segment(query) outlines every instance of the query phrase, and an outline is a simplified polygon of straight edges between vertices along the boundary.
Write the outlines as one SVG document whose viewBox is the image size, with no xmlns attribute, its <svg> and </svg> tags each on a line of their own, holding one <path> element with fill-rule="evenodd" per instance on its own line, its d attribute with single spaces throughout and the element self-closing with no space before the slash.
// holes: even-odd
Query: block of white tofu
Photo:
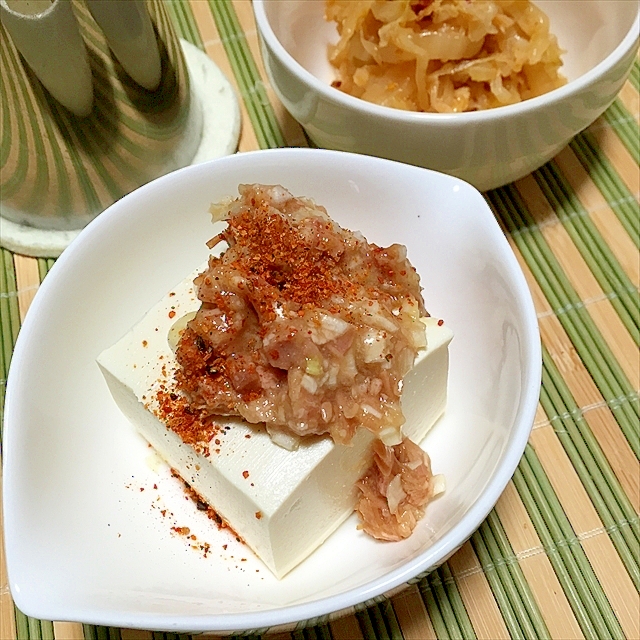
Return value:
<svg viewBox="0 0 640 640">
<path fill-rule="evenodd" d="M 154 412 L 154 391 L 171 380 L 176 364 L 168 336 L 176 321 L 199 308 L 191 275 L 172 290 L 122 339 L 99 356 L 98 361 L 113 396 L 122 411 L 161 456 L 237 533 L 278 578 L 282 577 L 315 550 L 353 511 L 356 500 L 355 484 L 368 465 L 368 451 L 373 435 L 365 429 L 359 429 L 350 446 L 335 445 L 329 436 L 304 439 L 297 450 L 290 451 L 274 443 L 264 427 L 248 424 L 239 419 L 223 419 L 220 423 L 231 428 L 222 430 L 211 443 L 208 457 L 199 453 L 165 425 Z M 404 434 L 419 443 L 445 409 L 448 368 L 448 346 L 453 332 L 430 317 L 425 321 L 428 347 L 419 354 L 414 368 L 404 380 L 402 404 L 406 419 Z"/>
</svg>

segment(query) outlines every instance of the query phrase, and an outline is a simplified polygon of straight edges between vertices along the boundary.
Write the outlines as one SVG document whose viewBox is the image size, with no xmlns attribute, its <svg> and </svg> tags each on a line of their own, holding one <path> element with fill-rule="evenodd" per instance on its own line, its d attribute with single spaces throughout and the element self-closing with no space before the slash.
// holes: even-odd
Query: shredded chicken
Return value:
<svg viewBox="0 0 640 640">
<path fill-rule="evenodd" d="M 417 445 L 406 437 L 402 443 L 394 446 L 385 446 L 379 439 L 373 442 L 373 461 L 368 471 L 358 483 L 359 497 L 356 509 L 362 521 L 360 528 L 370 535 L 378 539 L 390 541 L 397 541 L 408 537 L 424 514 L 425 506 L 435 496 L 433 478 L 429 456 Z"/>
</svg>

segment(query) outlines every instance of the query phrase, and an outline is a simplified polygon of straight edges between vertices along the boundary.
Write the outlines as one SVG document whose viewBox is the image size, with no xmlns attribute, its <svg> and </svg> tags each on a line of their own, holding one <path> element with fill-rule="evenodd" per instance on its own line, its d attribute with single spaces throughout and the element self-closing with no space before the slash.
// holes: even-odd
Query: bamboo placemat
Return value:
<svg viewBox="0 0 640 640">
<path fill-rule="evenodd" d="M 566 640 L 576 638 L 640 638 L 639 512 L 640 508 L 639 333 L 640 240 L 639 103 L 640 65 L 637 59 L 628 81 L 610 109 L 543 168 L 513 184 L 485 194 L 522 267 L 534 296 L 543 343 L 543 378 L 540 402 L 531 437 L 520 465 L 499 502 L 467 544 L 438 570 L 398 595 L 333 622 L 270 637 L 280 640 L 393 640 L 536 638 Z M 305 136 L 272 93 L 262 66 L 250 0 L 190 0 L 167 3 L 179 35 L 208 53 L 233 83 L 242 101 L 243 129 L 238 151 L 284 146 L 306 146 Z M 54 261 L 28 258 L 0 250 L 0 387 L 2 399 L 11 355 L 20 324 L 39 285 Z M 36 620 L 23 615 L 12 603 L 2 554 L 0 593 L 0 639 L 61 640 L 186 640 L 191 636 Z"/>
</svg>

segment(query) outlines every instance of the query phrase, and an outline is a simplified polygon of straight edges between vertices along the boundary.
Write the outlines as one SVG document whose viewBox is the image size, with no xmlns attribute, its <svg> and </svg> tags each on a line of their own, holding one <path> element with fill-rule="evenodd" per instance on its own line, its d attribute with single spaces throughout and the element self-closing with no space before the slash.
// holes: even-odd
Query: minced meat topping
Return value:
<svg viewBox="0 0 640 640">
<path fill-rule="evenodd" d="M 379 434 L 386 429 L 398 430 L 404 421 L 400 405 L 402 380 L 411 368 L 418 349 L 425 346 L 425 332 L 420 317 L 426 315 L 417 274 L 407 259 L 405 247 L 396 244 L 385 248 L 368 243 L 360 234 L 340 228 L 323 209 L 307 199 L 295 198 L 281 187 L 241 185 L 240 196 L 221 210 L 228 227 L 208 244 L 212 247 L 223 241 L 229 246 L 219 257 L 210 257 L 208 268 L 195 281 L 202 306 L 181 337 L 176 354 L 179 365 L 178 384 L 194 409 L 216 415 L 237 415 L 252 423 L 265 423 L 271 432 L 280 431 L 299 436 L 330 433 L 336 442 L 348 443 L 361 425 Z"/>
<path fill-rule="evenodd" d="M 201 306 L 180 337 L 177 348 L 177 388 L 197 416 L 239 416 L 249 423 L 265 423 L 274 440 L 281 443 L 309 435 L 329 434 L 337 443 L 349 443 L 359 427 L 369 428 L 391 447 L 376 439 L 372 466 L 361 481 L 359 510 L 365 531 L 381 539 L 401 539 L 411 531 L 431 491 L 431 473 L 427 458 L 417 457 L 418 446 L 400 436 L 404 418 L 400 403 L 403 377 L 408 373 L 420 348 L 426 347 L 425 328 L 420 318 L 426 315 L 418 275 L 407 259 L 405 247 L 395 244 L 384 248 L 368 242 L 361 234 L 344 229 L 329 218 L 325 209 L 304 198 L 296 198 L 280 186 L 240 185 L 238 198 L 212 207 L 214 219 L 227 221 L 227 228 L 208 243 L 210 249 L 221 244 L 224 252 L 209 259 L 208 268 L 194 280 Z"/>
</svg>

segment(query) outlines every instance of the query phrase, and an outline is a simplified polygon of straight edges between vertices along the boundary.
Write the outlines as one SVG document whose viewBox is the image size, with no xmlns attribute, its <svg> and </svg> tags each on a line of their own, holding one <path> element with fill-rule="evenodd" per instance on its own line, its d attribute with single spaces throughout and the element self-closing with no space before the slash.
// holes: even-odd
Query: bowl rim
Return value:
<svg viewBox="0 0 640 640">
<path fill-rule="evenodd" d="M 337 104 L 349 110 L 357 111 L 374 118 L 425 125 L 461 126 L 478 124 L 504 117 L 516 117 L 523 116 L 542 107 L 548 108 L 584 90 L 607 73 L 638 45 L 640 38 L 640 4 L 637 4 L 637 10 L 631 26 L 621 41 L 605 59 L 574 80 L 545 94 L 514 104 L 497 107 L 485 110 L 457 113 L 439 113 L 407 111 L 379 105 L 344 93 L 323 82 L 297 62 L 281 43 L 272 28 L 266 13 L 265 5 L 275 0 L 252 0 L 253 10 L 259 36 L 278 59 L 292 74 L 298 77 L 326 100 Z"/>
<path fill-rule="evenodd" d="M 374 599 L 406 586 L 412 579 L 436 568 L 462 546 L 476 530 L 494 506 L 516 470 L 528 442 L 539 399 L 542 369 L 541 343 L 534 303 L 523 272 L 504 235 L 500 235 L 497 240 L 499 250 L 508 265 L 520 309 L 524 331 L 522 336 L 524 367 L 521 400 L 514 417 L 510 436 L 504 449 L 502 460 L 475 503 L 441 539 L 428 548 L 428 559 L 424 553 L 401 566 L 361 586 L 308 602 L 247 613 L 223 613 L 203 615 L 168 615 L 164 617 L 154 613 L 134 613 L 126 611 L 91 611 L 89 619 L 80 617 L 81 622 L 142 629 L 164 629 L 172 631 L 225 633 L 265 629 L 309 621 L 334 614 L 338 617 L 349 614 L 354 606 L 370 604 Z M 462 180 L 443 173 L 390 160 L 333 150 L 304 148 L 277 148 L 235 154 L 178 170 L 150 182 L 113 204 L 85 228 L 74 242 L 59 258 L 34 298 L 31 315 L 27 314 L 14 349 L 14 357 L 7 387 L 5 422 L 5 451 L 12 450 L 15 428 L 10 426 L 17 403 L 14 399 L 12 378 L 19 373 L 20 363 L 41 304 L 47 298 L 43 293 L 56 286 L 60 275 L 77 264 L 78 250 L 84 251 L 85 243 L 101 235 L 105 224 L 112 224 L 112 218 L 122 218 L 121 210 L 145 197 L 145 192 L 157 188 L 158 184 L 170 184 L 188 171 L 206 171 L 205 165 L 217 166 L 222 163 L 239 163 L 262 157 L 266 163 L 275 156 L 296 163 L 300 158 L 326 156 L 339 164 L 341 157 L 371 164 L 401 165 L 412 171 L 428 172 L 475 193 L 481 206 L 479 214 L 490 217 L 493 225 L 498 226 L 492 212 L 479 191 Z M 13 477 L 9 474 L 3 488 L 6 506 L 10 503 L 7 493 Z M 10 459 L 6 454 L 2 463 L 5 471 Z M 18 605 L 23 605 L 19 594 L 14 594 Z M 74 620 L 83 612 L 76 610 Z"/>
</svg>

